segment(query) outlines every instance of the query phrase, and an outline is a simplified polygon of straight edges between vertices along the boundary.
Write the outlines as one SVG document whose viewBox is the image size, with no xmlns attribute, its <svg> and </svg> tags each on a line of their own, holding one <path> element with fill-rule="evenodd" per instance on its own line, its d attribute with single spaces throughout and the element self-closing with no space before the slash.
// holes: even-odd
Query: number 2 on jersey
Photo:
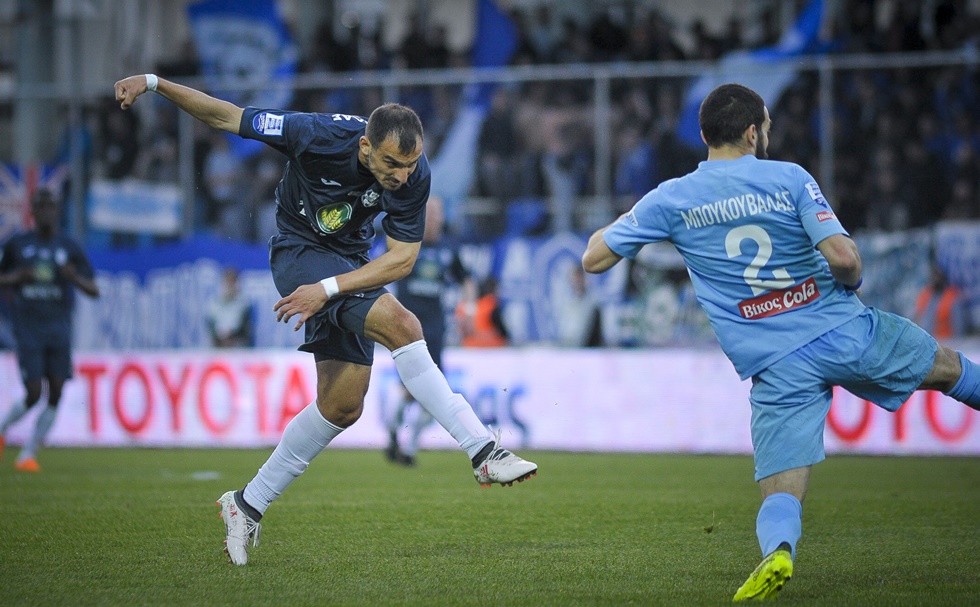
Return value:
<svg viewBox="0 0 980 607">
<path fill-rule="evenodd" d="M 785 268 L 772 269 L 772 279 L 764 280 L 759 278 L 760 271 L 765 267 L 772 255 L 772 241 L 768 233 L 761 226 L 751 224 L 737 227 L 728 232 L 725 241 L 726 251 L 729 258 L 734 258 L 742 254 L 741 245 L 742 241 L 747 239 L 756 243 L 758 250 L 755 256 L 743 272 L 743 277 L 752 290 L 754 296 L 770 290 L 787 288 L 795 284 Z"/>
</svg>

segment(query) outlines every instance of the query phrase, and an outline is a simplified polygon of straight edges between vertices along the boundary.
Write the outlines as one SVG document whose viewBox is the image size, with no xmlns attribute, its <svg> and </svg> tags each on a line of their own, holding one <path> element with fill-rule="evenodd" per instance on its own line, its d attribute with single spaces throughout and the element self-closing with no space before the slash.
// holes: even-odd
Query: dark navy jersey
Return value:
<svg viewBox="0 0 980 607">
<path fill-rule="evenodd" d="M 308 113 L 250 108 L 245 108 L 240 127 L 240 136 L 266 143 L 289 157 L 277 189 L 277 226 L 280 232 L 297 236 L 343 255 L 366 255 L 374 239 L 373 218 L 382 212 L 387 213 L 381 221 L 382 228 L 389 237 L 402 242 L 421 242 L 424 229 L 424 208 L 430 192 L 431 172 L 424 153 L 406 184 L 396 191 L 386 191 L 358 160 L 359 138 L 364 135 L 367 120 L 363 117 L 340 114 Z"/>
<path fill-rule="evenodd" d="M 13 288 L 14 295 L 12 318 L 18 333 L 29 332 L 32 327 L 46 327 L 59 324 L 69 328 L 74 301 L 74 285 L 61 276 L 59 268 L 69 263 L 73 264 L 78 275 L 92 279 L 93 270 L 87 256 L 76 242 L 66 236 L 56 235 L 49 240 L 42 240 L 35 232 L 26 232 L 12 237 L 5 243 L 0 254 L 0 273 L 8 273 L 26 267 L 32 267 L 34 277 L 32 281 L 20 284 Z"/>
<path fill-rule="evenodd" d="M 466 272 L 454 248 L 444 244 L 423 244 L 416 262 L 410 274 L 398 282 L 397 291 L 399 301 L 419 318 L 425 332 L 427 339 L 443 332 L 445 313 L 442 306 L 442 295 L 447 285 L 462 283 L 466 276 Z"/>
</svg>

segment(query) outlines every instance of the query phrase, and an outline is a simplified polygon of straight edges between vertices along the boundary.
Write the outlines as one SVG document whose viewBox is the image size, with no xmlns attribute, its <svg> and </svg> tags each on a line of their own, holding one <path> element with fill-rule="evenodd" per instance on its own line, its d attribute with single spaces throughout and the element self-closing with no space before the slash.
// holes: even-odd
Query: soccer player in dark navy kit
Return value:
<svg viewBox="0 0 980 607">
<path fill-rule="evenodd" d="M 82 249 L 75 241 L 58 233 L 59 205 L 51 190 L 39 189 L 32 198 L 31 207 L 35 225 L 33 230 L 11 237 L 0 252 L 0 287 L 6 287 L 13 291 L 12 319 L 17 347 L 17 357 L 26 393 L 13 407 L 0 425 L 0 455 L 2 455 L 5 432 L 41 399 L 43 382 L 47 382 L 48 403 L 38 415 L 34 430 L 15 461 L 15 469 L 26 472 L 40 472 L 40 467 L 36 459 L 37 452 L 54 422 L 65 381 L 72 376 L 71 344 L 74 291 L 76 287 L 89 296 L 98 297 L 99 289 L 94 281 L 91 264 Z"/>
<path fill-rule="evenodd" d="M 375 109 L 369 118 L 342 114 L 310 113 L 241 107 L 149 74 L 128 77 L 115 84 L 115 95 L 124 110 L 146 91 L 155 91 L 210 127 L 266 143 L 284 154 L 288 160 L 276 192 L 278 234 L 270 240 L 270 264 L 281 298 L 274 307 L 281 322 L 297 317 L 295 329 L 305 326 L 304 350 L 313 353 L 317 369 L 317 398 L 288 424 L 275 451 L 243 490 L 226 492 L 219 500 L 226 527 L 226 549 L 233 564 L 247 564 L 247 544 L 258 545 L 261 517 L 269 506 L 331 441 L 360 417 L 369 384 L 375 341 L 390 350 L 399 376 L 415 399 L 449 432 L 471 459 L 476 480 L 482 485 L 523 481 L 536 473 L 537 466 L 500 447 L 499 432 L 494 437 L 462 396 L 453 392 L 428 352 L 419 320 L 383 288 L 409 274 L 419 253 L 431 177 L 428 162 L 422 150 L 423 130 L 417 114 L 406 106 L 390 103 Z M 380 212 L 388 250 L 371 261 L 367 255 L 374 238 L 373 220 Z"/>
</svg>

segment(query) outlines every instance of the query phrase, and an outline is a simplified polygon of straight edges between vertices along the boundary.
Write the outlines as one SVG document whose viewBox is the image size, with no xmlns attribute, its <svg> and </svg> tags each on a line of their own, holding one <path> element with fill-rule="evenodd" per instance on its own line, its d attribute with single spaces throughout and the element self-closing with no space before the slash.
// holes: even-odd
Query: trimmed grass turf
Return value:
<svg viewBox="0 0 980 607">
<path fill-rule="evenodd" d="M 233 567 L 222 552 L 223 528 L 214 502 L 220 494 L 249 480 L 269 452 L 229 450 L 47 449 L 41 453 L 42 474 L 28 475 L 12 471 L 13 451 L 0 462 L 0 605 L 725 605 L 760 558 L 753 527 L 759 502 L 749 457 L 621 454 L 521 453 L 540 464 L 539 476 L 512 488 L 480 489 L 470 475 L 465 456 L 456 452 L 422 452 L 418 468 L 406 469 L 387 464 L 379 451 L 327 450 L 271 509 L 263 522 L 262 545 L 252 550 L 248 567 Z M 778 599 L 789 605 L 967 605 L 980 603 L 980 541 L 976 511 L 980 498 L 980 458 L 875 458 L 834 456 L 814 469 L 794 578 Z"/>
</svg>

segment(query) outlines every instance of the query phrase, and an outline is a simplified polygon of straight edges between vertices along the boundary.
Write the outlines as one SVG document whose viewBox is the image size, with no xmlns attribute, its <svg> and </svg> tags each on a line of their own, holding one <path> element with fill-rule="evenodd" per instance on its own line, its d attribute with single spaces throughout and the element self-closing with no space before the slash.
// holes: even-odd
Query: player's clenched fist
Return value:
<svg viewBox="0 0 980 607">
<path fill-rule="evenodd" d="M 147 91 L 147 80 L 145 75 L 141 74 L 128 77 L 124 79 L 117 81 L 114 86 L 115 92 L 115 99 L 120 102 L 121 107 L 124 111 L 129 108 L 138 96 Z"/>
</svg>

